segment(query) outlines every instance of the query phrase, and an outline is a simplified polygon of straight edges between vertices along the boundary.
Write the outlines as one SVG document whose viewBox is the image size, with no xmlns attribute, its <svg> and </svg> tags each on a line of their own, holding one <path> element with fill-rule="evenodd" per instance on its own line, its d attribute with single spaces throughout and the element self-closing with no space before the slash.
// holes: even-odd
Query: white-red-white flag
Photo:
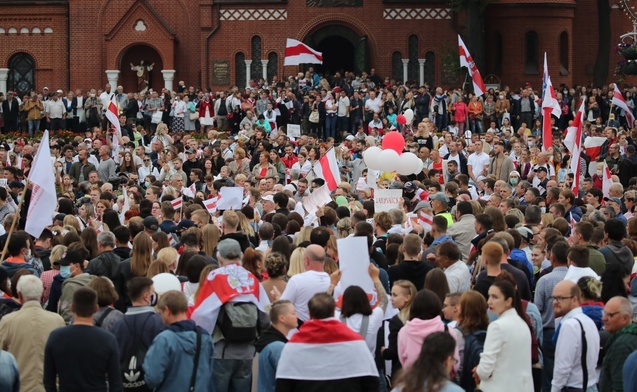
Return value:
<svg viewBox="0 0 637 392">
<path fill-rule="evenodd" d="M 55 177 L 52 169 L 49 142 L 49 136 L 48 131 L 45 131 L 34 159 L 33 164 L 28 179 L 32 186 L 32 192 L 28 210 L 25 231 L 36 238 L 39 238 L 44 228 L 51 225 L 53 216 L 57 206 L 57 195 L 55 187 Z"/>
<path fill-rule="evenodd" d="M 604 197 L 609 197 L 609 194 L 610 188 L 612 184 L 612 174 L 605 160 L 604 161 L 603 172 L 602 177 L 603 181 L 602 185 L 602 189 Z"/>
<path fill-rule="evenodd" d="M 183 197 L 179 197 L 171 201 L 171 204 L 174 210 L 176 210 L 182 208 L 183 202 Z"/>
<path fill-rule="evenodd" d="M 330 192 L 337 188 L 341 180 L 340 177 L 340 172 L 337 160 L 335 155 L 334 148 L 331 148 L 320 158 L 313 168 L 315 178 L 323 178 Z"/>
<path fill-rule="evenodd" d="M 418 214 L 418 219 L 419 223 L 423 228 L 424 230 L 428 232 L 432 229 L 433 221 L 433 216 L 429 214 L 424 211 L 419 211 Z"/>
<path fill-rule="evenodd" d="M 596 161 L 598 157 L 601 153 L 602 148 L 604 144 L 608 139 L 605 137 L 591 136 L 587 136 L 584 141 L 584 147 L 586 151 L 586 154 L 590 156 L 592 162 Z"/>
<path fill-rule="evenodd" d="M 576 197 L 578 195 L 580 182 L 581 172 L 582 132 L 585 115 L 585 102 L 583 101 L 570 127 L 568 127 L 566 136 L 564 142 L 565 147 L 571 152 L 571 161 L 570 168 L 575 177 L 571 188 Z"/>
<path fill-rule="evenodd" d="M 620 90 L 618 89 L 617 84 L 615 84 L 612 101 L 612 104 L 622 109 L 626 118 L 628 122 L 628 127 L 632 129 L 633 123 L 634 125 L 635 118 L 631 110 L 627 104 Z"/>
<path fill-rule="evenodd" d="M 212 214 L 216 213 L 217 209 L 217 205 L 219 197 L 214 197 L 216 198 L 206 199 L 208 200 L 203 200 L 203 203 L 209 213 Z"/>
<path fill-rule="evenodd" d="M 460 64 L 462 67 L 466 67 L 471 75 L 475 94 L 478 97 L 482 95 L 486 92 L 486 88 L 480 73 L 475 63 L 466 46 L 460 36 L 458 35 L 459 48 Z"/>
<path fill-rule="evenodd" d="M 559 103 L 556 98 L 556 94 L 552 85 L 550 77 L 548 77 L 545 89 L 543 93 L 542 107 L 543 119 L 543 134 L 542 138 L 543 142 L 543 151 L 547 151 L 553 144 L 553 132 L 551 122 L 551 114 L 559 118 L 561 115 L 561 109 Z"/>
<path fill-rule="evenodd" d="M 322 53 L 315 50 L 300 41 L 288 38 L 286 41 L 286 48 L 285 53 L 284 66 L 288 66 L 304 64 L 323 64 L 323 58 Z"/>
<path fill-rule="evenodd" d="M 118 137 L 121 137 L 121 128 L 119 123 L 117 103 L 110 101 L 107 109 L 105 115 L 115 130 L 115 132 L 112 137 L 113 139 L 112 143 L 112 147 L 113 153 L 117 153 L 117 149 L 119 146 L 119 142 Z"/>
</svg>

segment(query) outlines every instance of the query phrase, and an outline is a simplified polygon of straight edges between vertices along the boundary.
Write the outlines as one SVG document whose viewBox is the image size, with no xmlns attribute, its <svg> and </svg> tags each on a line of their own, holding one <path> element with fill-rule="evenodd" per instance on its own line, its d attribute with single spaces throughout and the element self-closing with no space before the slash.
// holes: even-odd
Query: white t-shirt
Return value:
<svg viewBox="0 0 637 392">
<path fill-rule="evenodd" d="M 300 320 L 305 321 L 309 320 L 308 302 L 315 294 L 328 291 L 330 284 L 330 277 L 326 272 L 306 271 L 306 272 L 292 276 L 289 281 L 280 299 L 291 301 L 295 307 L 298 316 Z"/>
<path fill-rule="evenodd" d="M 384 313 L 382 309 L 378 306 L 373 309 L 372 313 L 369 317 L 367 332 L 364 338 L 371 353 L 374 354 L 376 349 L 377 337 L 378 332 L 382 324 Z M 352 330 L 357 333 L 359 333 L 362 325 L 363 315 L 361 314 L 356 314 L 344 320 L 345 324 Z M 337 309 L 334 317 L 340 320 L 340 310 Z"/>
<path fill-rule="evenodd" d="M 479 154 L 474 153 L 469 156 L 467 164 L 472 166 L 472 171 L 475 178 L 479 177 L 482 173 L 485 166 L 488 166 L 489 162 L 489 157 L 486 153 L 482 152 Z"/>
<path fill-rule="evenodd" d="M 365 103 L 365 109 L 369 109 L 376 113 L 380 113 L 380 107 L 382 102 L 381 99 L 377 97 L 378 98 L 372 99 L 368 99 Z"/>
</svg>

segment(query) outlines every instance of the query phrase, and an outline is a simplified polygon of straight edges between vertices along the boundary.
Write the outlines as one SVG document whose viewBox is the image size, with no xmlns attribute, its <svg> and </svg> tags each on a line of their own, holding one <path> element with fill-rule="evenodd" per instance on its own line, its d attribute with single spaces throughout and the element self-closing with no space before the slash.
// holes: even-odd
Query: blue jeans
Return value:
<svg viewBox="0 0 637 392">
<path fill-rule="evenodd" d="M 33 136 L 34 132 L 34 131 L 38 131 L 40 127 L 40 120 L 28 120 L 28 132 L 30 136 Z"/>
<path fill-rule="evenodd" d="M 336 126 L 337 116 L 334 114 L 327 114 L 326 117 L 325 122 L 326 132 L 325 130 L 326 139 L 329 137 L 335 137 L 336 133 Z"/>
<path fill-rule="evenodd" d="M 440 114 L 436 113 L 435 116 L 435 123 L 438 130 L 440 131 L 444 130 L 447 126 L 447 117 L 446 113 L 444 114 Z"/>
<path fill-rule="evenodd" d="M 213 367 L 215 392 L 251 392 L 252 376 L 252 360 L 217 359 L 215 357 Z"/>
<path fill-rule="evenodd" d="M 469 119 L 470 129 L 472 133 L 476 133 L 480 134 L 484 133 L 482 120 L 474 119 Z"/>
<path fill-rule="evenodd" d="M 544 328 L 543 331 L 542 348 L 543 360 L 542 383 L 542 392 L 550 392 L 553 373 L 555 354 L 555 347 L 552 341 L 553 336 L 555 332 L 555 328 Z"/>
</svg>

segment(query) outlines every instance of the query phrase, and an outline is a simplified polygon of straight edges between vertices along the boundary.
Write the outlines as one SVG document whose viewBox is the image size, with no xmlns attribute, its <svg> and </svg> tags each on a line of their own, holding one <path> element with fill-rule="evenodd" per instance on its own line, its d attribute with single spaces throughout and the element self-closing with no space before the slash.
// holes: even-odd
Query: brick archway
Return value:
<svg viewBox="0 0 637 392">
<path fill-rule="evenodd" d="M 127 47 L 122 50 L 118 59 L 118 68 L 120 72 L 119 84 L 123 86 L 125 91 L 138 91 L 137 86 L 137 77 L 135 71 L 131 70 L 130 64 L 138 66 L 143 60 L 145 64 L 154 64 L 153 69 L 149 74 L 150 87 L 161 90 L 164 85 L 163 76 L 161 72 L 164 66 L 164 63 L 161 54 L 153 47 L 144 43 L 139 43 Z"/>
</svg>

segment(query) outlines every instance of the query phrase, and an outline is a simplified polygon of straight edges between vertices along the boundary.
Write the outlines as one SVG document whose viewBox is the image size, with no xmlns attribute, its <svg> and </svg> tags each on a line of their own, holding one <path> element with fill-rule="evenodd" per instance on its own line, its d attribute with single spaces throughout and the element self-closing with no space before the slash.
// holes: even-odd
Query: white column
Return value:
<svg viewBox="0 0 637 392">
<path fill-rule="evenodd" d="M 407 82 L 408 78 L 408 69 L 409 59 L 402 59 L 403 67 L 403 84 Z"/>
<path fill-rule="evenodd" d="M 267 68 L 269 61 L 270 60 L 261 60 L 262 64 L 262 77 L 265 81 L 269 80 L 267 78 Z"/>
<path fill-rule="evenodd" d="M 162 70 L 161 72 L 163 76 L 164 80 L 164 88 L 170 91 L 174 90 L 173 89 L 173 85 L 174 77 L 176 71 L 174 70 Z"/>
<path fill-rule="evenodd" d="M 419 65 L 419 86 L 423 86 L 425 83 L 424 67 L 426 60 L 427 59 L 418 59 Z"/>
<path fill-rule="evenodd" d="M 246 88 L 249 88 L 250 84 L 249 84 L 251 77 L 251 66 L 252 60 L 244 60 L 246 69 L 245 74 L 246 72 Z"/>
<path fill-rule="evenodd" d="M 118 70 L 106 70 L 105 73 L 106 73 L 108 82 L 111 86 L 111 91 L 115 91 L 118 85 L 118 76 L 121 72 Z"/>
<path fill-rule="evenodd" d="M 5 93 L 6 95 L 7 89 L 7 84 L 9 69 L 7 68 L 0 68 L 0 92 Z"/>
</svg>

